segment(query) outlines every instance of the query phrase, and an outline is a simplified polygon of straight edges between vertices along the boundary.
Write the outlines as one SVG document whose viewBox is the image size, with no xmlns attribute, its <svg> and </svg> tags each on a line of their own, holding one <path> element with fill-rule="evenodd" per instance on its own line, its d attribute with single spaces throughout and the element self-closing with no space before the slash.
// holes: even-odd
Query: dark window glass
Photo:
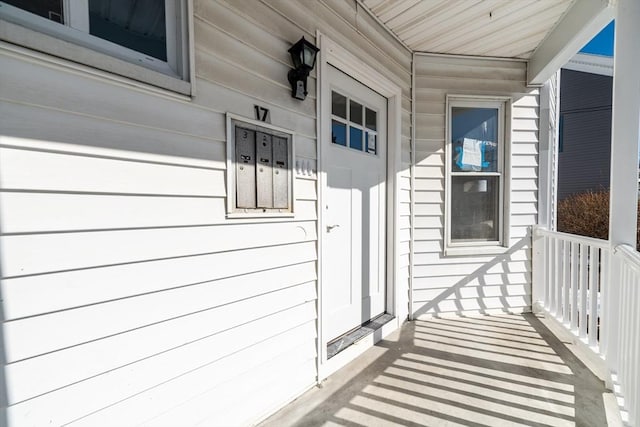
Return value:
<svg viewBox="0 0 640 427">
<path fill-rule="evenodd" d="M 6 3 L 26 11 L 59 23 L 63 23 L 63 0 L 2 0 Z"/>
<path fill-rule="evenodd" d="M 362 105 L 352 100 L 350 100 L 350 121 L 358 124 L 361 125 L 363 124 L 363 109 Z"/>
<path fill-rule="evenodd" d="M 499 241 L 499 176 L 453 176 L 451 191 L 451 241 Z"/>
<path fill-rule="evenodd" d="M 366 108 L 365 121 L 366 127 L 372 130 L 377 130 L 377 113 L 374 111 L 368 108 Z"/>
<path fill-rule="evenodd" d="M 346 129 L 346 125 L 337 121 L 332 120 L 332 143 L 344 146 L 348 145 L 347 144 Z"/>
<path fill-rule="evenodd" d="M 360 129 L 352 127 L 350 127 L 350 147 L 357 150 L 362 151 L 363 147 L 363 131 Z"/>
<path fill-rule="evenodd" d="M 166 29 L 164 0 L 89 0 L 90 34 L 155 58 L 165 61 L 167 60 L 166 43 Z"/>
<path fill-rule="evenodd" d="M 476 108 L 452 107 L 451 131 L 452 137 L 452 158 L 453 164 L 452 171 L 494 172 L 498 171 L 498 109 L 492 108 Z"/>
<path fill-rule="evenodd" d="M 332 114 L 339 117 L 346 119 L 347 118 L 346 109 L 347 98 L 344 96 L 336 92 L 332 92 Z"/>
</svg>

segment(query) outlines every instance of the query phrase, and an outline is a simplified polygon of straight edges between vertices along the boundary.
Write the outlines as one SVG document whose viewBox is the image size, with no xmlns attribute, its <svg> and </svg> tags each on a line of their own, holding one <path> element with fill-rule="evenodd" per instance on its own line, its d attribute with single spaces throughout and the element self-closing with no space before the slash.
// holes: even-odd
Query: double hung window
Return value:
<svg viewBox="0 0 640 427">
<path fill-rule="evenodd" d="M 507 245 L 505 221 L 508 216 L 505 199 L 507 143 L 505 138 L 506 110 L 508 104 L 506 100 L 462 97 L 448 97 L 447 102 L 448 121 L 447 144 L 447 216 L 446 251 L 456 254 L 456 248 L 487 246 L 501 247 Z"/>
<path fill-rule="evenodd" d="M 84 47 L 120 60 L 146 68 L 180 80 L 187 80 L 188 72 L 186 0 L 0 0 L 0 19 L 63 41 Z M 73 56 L 76 51 L 68 50 L 70 55 L 65 55 L 65 50 L 60 46 L 55 46 L 40 37 L 31 37 L 29 47 L 79 62 L 86 62 L 87 55 Z M 107 71 L 113 71 L 113 64 L 105 65 Z M 139 80 L 141 73 L 134 73 Z M 96 66 L 95 62 L 86 64 Z"/>
</svg>

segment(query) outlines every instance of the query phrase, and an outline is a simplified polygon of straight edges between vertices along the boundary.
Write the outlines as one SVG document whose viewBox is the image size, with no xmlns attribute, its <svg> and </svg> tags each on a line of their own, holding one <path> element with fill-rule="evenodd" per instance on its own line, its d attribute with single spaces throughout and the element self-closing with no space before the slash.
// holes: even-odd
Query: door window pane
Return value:
<svg viewBox="0 0 640 427">
<path fill-rule="evenodd" d="M 34 14 L 59 23 L 63 23 L 63 0 L 3 0 L 3 2 Z"/>
<path fill-rule="evenodd" d="M 366 127 L 372 130 L 377 130 L 377 113 L 374 111 L 368 108 L 366 108 L 365 121 Z"/>
<path fill-rule="evenodd" d="M 164 0 L 89 0 L 89 12 L 90 34 L 164 61 L 167 61 L 166 42 L 166 29 Z"/>
<path fill-rule="evenodd" d="M 452 176 L 451 199 L 451 241 L 499 241 L 499 176 L 469 176 L 459 175 Z"/>
<path fill-rule="evenodd" d="M 332 114 L 339 117 L 346 119 L 347 118 L 346 109 L 347 98 L 344 96 L 334 91 L 332 93 Z"/>
<path fill-rule="evenodd" d="M 332 120 L 332 143 L 340 145 L 345 146 L 347 145 L 346 130 L 346 125 L 335 120 Z"/>
<path fill-rule="evenodd" d="M 498 109 L 492 108 L 480 108 L 452 107 L 451 111 L 452 159 L 452 172 L 494 172 L 498 171 Z"/>
<path fill-rule="evenodd" d="M 361 129 L 350 127 L 350 147 L 357 150 L 362 151 L 363 147 L 363 133 Z"/>
<path fill-rule="evenodd" d="M 377 154 L 377 137 L 374 133 L 366 132 L 366 136 L 365 140 L 366 146 L 366 151 L 369 153 L 373 154 Z"/>
<path fill-rule="evenodd" d="M 363 109 L 362 105 L 352 100 L 350 100 L 350 121 L 356 123 L 360 125 L 362 125 L 363 121 Z"/>
</svg>

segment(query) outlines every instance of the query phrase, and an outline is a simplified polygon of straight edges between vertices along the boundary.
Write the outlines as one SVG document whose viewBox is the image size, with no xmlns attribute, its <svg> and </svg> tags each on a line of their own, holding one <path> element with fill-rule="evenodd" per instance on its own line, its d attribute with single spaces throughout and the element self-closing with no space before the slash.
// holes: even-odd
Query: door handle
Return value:
<svg viewBox="0 0 640 427">
<path fill-rule="evenodd" d="M 333 225 L 328 225 L 326 226 L 327 232 L 329 232 L 333 229 L 341 226 L 339 224 L 335 224 Z"/>
</svg>

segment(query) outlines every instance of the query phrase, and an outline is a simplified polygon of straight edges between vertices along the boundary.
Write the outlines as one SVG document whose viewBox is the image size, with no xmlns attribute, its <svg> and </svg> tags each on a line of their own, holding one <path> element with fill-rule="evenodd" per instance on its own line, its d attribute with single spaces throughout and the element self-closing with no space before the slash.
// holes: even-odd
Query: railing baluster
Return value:
<svg viewBox="0 0 640 427">
<path fill-rule="evenodd" d="M 589 271 L 590 275 L 589 282 L 589 301 L 590 305 L 589 310 L 588 335 L 589 341 L 589 345 L 594 346 L 597 344 L 598 316 L 598 290 L 599 286 L 598 282 L 599 272 L 599 248 L 593 247 L 589 247 L 589 254 L 590 262 Z"/>
<path fill-rule="evenodd" d="M 561 243 L 559 239 L 554 239 L 553 250 L 553 278 L 551 300 L 551 314 L 557 317 L 559 309 L 558 292 L 558 288 L 560 285 L 560 263 L 558 259 L 560 252 L 560 243 Z"/>
<path fill-rule="evenodd" d="M 600 279 L 600 297 L 599 330 L 599 346 L 600 354 L 602 355 L 606 354 L 607 341 L 608 337 L 607 330 L 607 318 L 610 314 L 608 305 L 609 301 L 609 285 L 608 280 L 610 256 L 609 250 L 603 248 L 601 251 L 602 256 L 601 260 Z"/>
<path fill-rule="evenodd" d="M 640 360 L 640 339 L 637 338 L 640 336 L 640 310 L 636 307 L 629 313 L 630 320 L 632 325 L 631 334 L 636 339 L 631 342 L 633 348 L 630 359 L 637 362 L 631 364 L 632 371 L 630 373 L 629 377 L 632 388 L 632 392 L 629 398 L 630 402 L 631 414 L 633 418 L 632 425 L 637 425 L 640 417 L 640 381 L 637 379 L 640 378 L 640 368 L 637 361 Z M 638 272 L 632 271 L 632 279 L 630 283 L 632 294 L 629 300 L 630 307 L 633 308 L 633 302 L 640 302 L 640 291 L 639 286 L 640 282 Z M 633 343 L 635 340 L 635 346 Z"/>
<path fill-rule="evenodd" d="M 578 262 L 579 252 L 579 244 L 573 241 L 571 244 L 571 314 L 570 330 L 575 332 L 577 331 L 578 321 L 578 278 L 579 266 Z"/>
<path fill-rule="evenodd" d="M 587 277 L 588 255 L 588 246 L 581 243 L 580 246 L 580 266 L 579 289 L 579 299 L 580 297 L 578 319 L 579 327 L 579 337 L 582 338 L 586 337 L 587 329 L 587 321 L 586 317 L 587 311 Z"/>
<path fill-rule="evenodd" d="M 563 284 L 564 274 L 564 241 L 557 239 L 556 251 L 557 267 L 557 275 L 556 290 L 556 311 L 555 315 L 557 319 L 562 320 L 562 311 L 563 303 L 562 299 L 564 282 Z"/>
<path fill-rule="evenodd" d="M 551 293 L 552 271 L 552 239 L 546 235 L 545 238 L 544 244 L 545 252 L 544 256 L 545 262 L 545 293 L 544 308 L 550 312 L 550 297 Z"/>
<path fill-rule="evenodd" d="M 563 270 L 564 274 L 563 279 L 563 295 L 562 302 L 563 300 L 562 311 L 562 319 L 563 323 L 568 324 L 570 321 L 570 302 L 569 297 L 570 285 L 571 265 L 570 261 L 571 243 L 567 241 L 563 241 Z"/>
<path fill-rule="evenodd" d="M 549 293 L 548 310 L 552 315 L 555 311 L 555 278 L 556 274 L 555 270 L 556 262 L 555 258 L 556 250 L 555 252 L 556 244 L 556 239 L 550 238 L 549 254 L 550 258 L 549 263 Z"/>
<path fill-rule="evenodd" d="M 629 289 L 630 277 L 630 270 L 624 263 L 622 267 L 621 284 L 621 300 L 620 313 L 622 322 L 620 322 L 620 348 L 619 357 L 620 359 L 618 364 L 620 373 L 619 374 L 619 378 L 622 388 L 622 392 L 626 397 L 629 377 L 628 372 L 629 355 L 628 354 L 628 347 L 630 343 L 630 325 L 623 320 L 628 319 Z M 629 403 L 628 399 L 625 399 L 624 407 L 628 410 L 629 408 Z"/>
</svg>

